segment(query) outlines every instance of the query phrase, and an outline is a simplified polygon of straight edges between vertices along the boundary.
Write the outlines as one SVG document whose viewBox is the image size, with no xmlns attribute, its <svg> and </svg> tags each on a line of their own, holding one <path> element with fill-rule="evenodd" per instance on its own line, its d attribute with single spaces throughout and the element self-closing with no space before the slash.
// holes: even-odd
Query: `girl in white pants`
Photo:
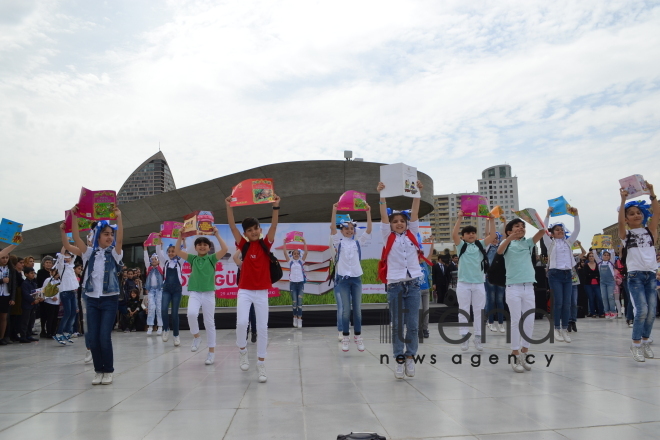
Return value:
<svg viewBox="0 0 660 440">
<path fill-rule="evenodd" d="M 148 302 L 149 306 L 148 310 L 147 323 L 148 326 L 147 335 L 151 336 L 155 322 L 158 322 L 158 335 L 162 334 L 163 325 L 161 308 L 162 300 L 162 290 L 164 277 L 163 266 L 155 252 L 149 259 L 151 265 L 146 268 L 146 279 L 145 288 L 148 292 Z M 145 246 L 144 254 L 145 262 L 148 261 L 148 253 Z"/>
<path fill-rule="evenodd" d="M 518 218 L 509 222 L 505 228 L 506 239 L 500 244 L 497 253 L 504 256 L 506 271 L 506 301 L 508 305 L 511 319 L 511 347 L 515 360 L 512 366 L 513 370 L 518 373 L 531 370 L 531 365 L 527 361 L 527 354 L 529 350 L 530 343 L 522 337 L 519 327 L 520 320 L 523 314 L 535 308 L 535 299 L 533 287 L 535 280 L 535 272 L 531 257 L 533 249 L 545 232 L 544 228 L 539 230 L 532 239 L 525 238 L 525 222 Z M 526 336 L 531 339 L 533 335 L 534 321 L 534 312 L 524 317 L 523 330 Z"/>
</svg>

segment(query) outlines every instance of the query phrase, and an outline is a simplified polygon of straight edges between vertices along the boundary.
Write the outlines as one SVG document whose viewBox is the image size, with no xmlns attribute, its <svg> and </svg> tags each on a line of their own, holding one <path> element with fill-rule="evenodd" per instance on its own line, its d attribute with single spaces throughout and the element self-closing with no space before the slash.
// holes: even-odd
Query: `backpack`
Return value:
<svg viewBox="0 0 660 440">
<path fill-rule="evenodd" d="M 475 243 L 481 252 L 483 256 L 481 266 L 483 273 L 488 273 L 489 267 L 489 263 L 486 251 L 482 244 L 479 240 L 476 240 Z M 464 245 L 462 246 L 458 256 L 460 261 L 461 256 L 462 256 L 468 247 L 468 243 L 464 241 Z"/>
<path fill-rule="evenodd" d="M 283 276 L 283 271 L 280 264 L 278 260 L 268 248 L 265 244 L 263 239 L 259 239 L 259 242 L 262 248 L 268 257 L 270 261 L 270 275 L 271 283 L 274 283 L 280 280 Z M 246 241 L 241 250 L 242 256 L 242 260 L 245 261 L 245 257 L 248 251 L 251 242 Z M 237 283 L 240 278 L 240 270 L 237 276 Z"/>
<path fill-rule="evenodd" d="M 632 233 L 629 229 L 626 233 L 626 237 L 625 246 L 621 250 L 621 256 L 620 260 L 623 264 L 623 268 L 621 270 L 622 275 L 625 276 L 627 275 L 627 266 L 626 261 L 627 257 L 627 253 L 630 243 L 632 237 Z M 651 235 L 651 231 L 648 227 L 644 227 L 651 238 L 651 242 L 652 246 L 655 246 L 654 238 L 652 234 Z"/>
<path fill-rule="evenodd" d="M 396 235 L 393 231 L 389 236 L 386 245 L 383 249 L 381 259 L 378 264 L 378 278 L 383 284 L 387 284 L 387 274 L 388 270 L 387 259 L 396 238 Z M 406 235 L 408 238 L 417 249 L 418 257 L 426 262 L 431 266 L 431 262 L 427 260 L 420 248 L 420 246 L 415 237 L 410 230 L 406 230 Z"/>
<path fill-rule="evenodd" d="M 337 248 L 337 252 L 334 259 L 330 261 L 332 262 L 332 264 L 330 269 L 330 273 L 328 285 L 330 285 L 335 278 L 336 272 L 336 268 L 338 264 L 339 258 L 341 251 L 341 244 L 342 246 L 341 240 Z M 358 249 L 359 260 L 361 260 L 361 247 L 360 242 L 356 240 L 357 249 Z"/>
<path fill-rule="evenodd" d="M 336 440 L 386 440 L 387 437 L 381 436 L 374 432 L 351 432 L 350 434 L 344 435 L 338 435 Z"/>
<path fill-rule="evenodd" d="M 493 263 L 490 266 L 487 273 L 487 281 L 492 285 L 503 287 L 507 286 L 506 285 L 506 269 L 504 255 L 508 250 L 508 245 L 503 254 L 496 253 L 493 259 Z"/>
</svg>

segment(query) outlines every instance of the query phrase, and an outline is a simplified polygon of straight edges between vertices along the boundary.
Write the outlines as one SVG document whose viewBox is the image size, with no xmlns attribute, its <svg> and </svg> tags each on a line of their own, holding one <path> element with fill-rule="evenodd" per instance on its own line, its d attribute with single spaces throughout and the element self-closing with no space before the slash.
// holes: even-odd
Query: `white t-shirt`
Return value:
<svg viewBox="0 0 660 440">
<path fill-rule="evenodd" d="M 656 259 L 656 255 L 655 248 L 652 243 L 652 238 L 645 228 L 635 228 L 627 232 L 631 235 L 629 248 L 627 249 L 626 266 L 628 272 L 639 271 L 656 272 L 658 265 Z M 622 246 L 626 247 L 627 237 L 622 242 Z"/>
<path fill-rule="evenodd" d="M 301 266 L 301 262 L 304 267 L 305 261 L 300 259 L 296 260 L 292 259 L 289 261 L 290 267 L 290 282 L 303 282 L 304 280 L 303 267 Z"/>
<path fill-rule="evenodd" d="M 120 291 L 107 293 L 103 293 L 103 283 L 105 259 L 105 249 L 97 248 L 94 266 L 91 271 L 93 290 L 92 292 L 85 292 L 87 296 L 94 298 L 98 298 L 101 296 L 107 296 L 118 295 Z M 85 264 L 90 258 L 93 251 L 93 247 L 88 247 L 85 253 L 82 254 L 83 264 Z M 117 253 L 114 247 L 111 252 L 113 257 L 117 263 L 121 262 L 123 253 Z M 85 286 L 88 275 L 90 273 L 90 269 L 88 266 L 82 286 Z"/>
<path fill-rule="evenodd" d="M 79 285 L 75 272 L 74 267 L 73 259 L 68 263 L 64 262 L 64 257 L 59 257 L 55 263 L 55 267 L 60 275 L 61 282 L 60 283 L 60 291 L 63 292 L 70 291 L 74 291 L 78 289 Z"/>
<path fill-rule="evenodd" d="M 356 241 L 352 238 L 344 237 L 339 230 L 336 234 L 332 235 L 333 242 L 335 249 L 339 249 L 339 244 L 341 244 L 341 248 L 339 252 L 339 258 L 336 270 L 336 275 L 343 277 L 360 277 L 363 273 Z M 365 232 L 356 240 L 360 243 L 361 249 L 363 248 L 370 235 Z"/>
<path fill-rule="evenodd" d="M 395 239 L 387 259 L 388 266 L 387 275 L 387 280 L 389 284 L 404 281 L 408 281 L 422 276 L 423 275 L 419 261 L 418 251 L 405 232 L 402 234 L 395 234 Z M 383 239 L 383 245 L 386 246 L 390 235 L 393 233 L 389 223 L 381 223 L 381 232 Z M 408 228 L 415 237 L 419 231 L 419 221 L 409 221 Z"/>
</svg>

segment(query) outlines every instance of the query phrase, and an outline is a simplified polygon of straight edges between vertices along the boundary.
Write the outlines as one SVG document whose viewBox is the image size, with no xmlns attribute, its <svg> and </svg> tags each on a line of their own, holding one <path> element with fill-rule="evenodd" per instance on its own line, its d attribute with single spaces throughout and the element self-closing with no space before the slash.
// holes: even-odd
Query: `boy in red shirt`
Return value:
<svg viewBox="0 0 660 440">
<path fill-rule="evenodd" d="M 247 342 L 247 331 L 250 307 L 254 304 L 257 326 L 257 369 L 259 382 L 264 383 L 267 379 L 265 368 L 265 361 L 267 346 L 268 302 L 268 291 L 272 286 L 270 275 L 270 264 L 269 253 L 275 236 L 280 206 L 280 198 L 274 194 L 273 212 L 270 229 L 264 239 L 260 239 L 262 232 L 259 222 L 256 218 L 247 218 L 242 221 L 244 236 L 237 229 L 231 204 L 231 196 L 226 198 L 226 203 L 228 222 L 239 251 L 248 248 L 243 258 L 237 302 L 236 343 L 239 349 L 239 366 L 244 372 L 249 369 L 248 353 L 246 348 Z"/>
</svg>

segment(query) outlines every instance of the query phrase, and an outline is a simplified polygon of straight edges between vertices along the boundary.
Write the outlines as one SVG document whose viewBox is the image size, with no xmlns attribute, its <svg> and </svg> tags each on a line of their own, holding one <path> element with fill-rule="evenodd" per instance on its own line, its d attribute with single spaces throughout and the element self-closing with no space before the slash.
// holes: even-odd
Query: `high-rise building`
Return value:
<svg viewBox="0 0 660 440">
<path fill-rule="evenodd" d="M 457 213 L 460 208 L 460 200 L 462 195 L 473 195 L 477 193 L 460 193 L 454 194 L 434 195 L 434 211 L 426 216 L 422 220 L 430 222 L 434 237 L 435 243 L 448 243 L 452 242 L 452 231 L 457 217 Z M 465 217 L 460 226 L 472 225 L 478 228 L 478 223 L 476 218 L 471 218 Z"/>
<path fill-rule="evenodd" d="M 159 151 L 140 165 L 129 177 L 122 186 L 117 196 L 119 205 L 120 204 L 136 200 L 174 190 L 176 187 L 170 169 L 163 154 Z"/>
</svg>

